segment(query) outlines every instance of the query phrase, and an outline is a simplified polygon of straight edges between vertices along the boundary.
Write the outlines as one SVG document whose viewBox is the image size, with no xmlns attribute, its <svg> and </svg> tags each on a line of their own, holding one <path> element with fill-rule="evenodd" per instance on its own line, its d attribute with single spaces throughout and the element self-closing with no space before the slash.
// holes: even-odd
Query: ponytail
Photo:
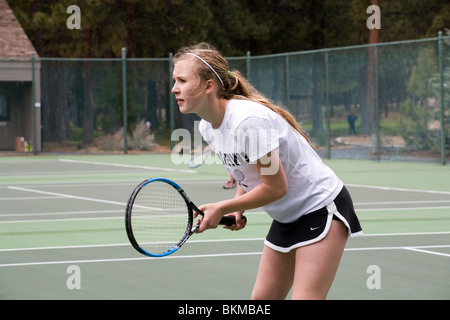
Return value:
<svg viewBox="0 0 450 320">
<path fill-rule="evenodd" d="M 277 105 L 271 101 L 258 91 L 255 87 L 251 85 L 245 77 L 238 71 L 231 71 L 229 74 L 231 85 L 228 91 L 224 96 L 224 98 L 229 99 L 237 99 L 250 100 L 256 102 L 265 106 L 278 114 L 294 129 L 300 133 L 313 148 L 314 148 L 307 135 L 305 131 L 301 127 L 298 123 L 293 115 L 286 109 L 282 107 Z"/>
</svg>

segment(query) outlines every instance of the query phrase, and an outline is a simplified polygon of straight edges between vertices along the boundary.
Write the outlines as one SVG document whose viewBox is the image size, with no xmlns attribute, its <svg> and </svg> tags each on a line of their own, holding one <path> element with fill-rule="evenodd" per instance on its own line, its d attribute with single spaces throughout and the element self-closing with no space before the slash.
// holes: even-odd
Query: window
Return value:
<svg viewBox="0 0 450 320">
<path fill-rule="evenodd" d="M 10 113 L 7 96 L 5 95 L 1 95 L 0 93 L 0 121 L 9 121 L 10 119 Z"/>
</svg>

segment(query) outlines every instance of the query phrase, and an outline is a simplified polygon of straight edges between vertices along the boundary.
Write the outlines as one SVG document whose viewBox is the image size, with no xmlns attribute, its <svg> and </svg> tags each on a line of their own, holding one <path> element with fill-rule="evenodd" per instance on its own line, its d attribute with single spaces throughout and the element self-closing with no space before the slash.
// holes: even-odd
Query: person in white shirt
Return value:
<svg viewBox="0 0 450 320">
<path fill-rule="evenodd" d="M 218 51 L 207 42 L 183 48 L 173 57 L 174 66 L 173 73 L 174 85 L 172 89 L 181 113 L 195 113 L 202 118 L 199 127 L 200 132 L 213 151 L 217 154 L 237 183 L 236 194 L 234 198 L 214 203 L 204 204 L 198 208 L 205 213 L 198 232 L 217 227 L 222 216 L 235 215 L 237 224 L 225 228 L 238 231 L 246 226 L 241 217 L 245 210 L 261 207 L 274 219 L 265 241 L 257 277 L 252 294 L 252 299 L 285 299 L 292 287 L 291 299 L 325 299 L 332 284 L 348 237 L 362 234 L 362 230 L 354 209 L 350 195 L 342 182 L 331 169 L 324 164 L 313 148 L 307 136 L 290 113 L 283 108 L 276 105 L 260 93 L 237 70 L 229 71 L 228 63 Z"/>
</svg>

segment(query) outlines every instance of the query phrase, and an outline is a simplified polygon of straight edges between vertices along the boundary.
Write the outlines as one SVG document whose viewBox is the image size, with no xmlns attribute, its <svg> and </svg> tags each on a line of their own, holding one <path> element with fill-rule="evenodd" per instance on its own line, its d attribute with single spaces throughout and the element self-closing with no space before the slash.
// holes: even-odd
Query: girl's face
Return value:
<svg viewBox="0 0 450 320">
<path fill-rule="evenodd" d="M 203 85 L 197 74 L 194 71 L 194 62 L 190 59 L 183 59 L 176 62 L 173 72 L 174 85 L 171 92 L 174 94 L 181 113 L 199 113 L 204 105 L 206 96 Z"/>
</svg>

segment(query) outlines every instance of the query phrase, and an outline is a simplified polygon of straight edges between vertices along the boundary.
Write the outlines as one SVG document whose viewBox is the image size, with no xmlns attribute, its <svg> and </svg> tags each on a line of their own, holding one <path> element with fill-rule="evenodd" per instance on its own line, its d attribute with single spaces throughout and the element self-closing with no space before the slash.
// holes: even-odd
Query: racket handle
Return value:
<svg viewBox="0 0 450 320">
<path fill-rule="evenodd" d="M 221 225 L 225 225 L 230 226 L 236 223 L 236 221 L 235 216 L 223 216 L 219 223 Z M 244 222 L 247 222 L 247 218 L 244 216 L 242 216 L 242 220 L 244 220 Z"/>
</svg>

